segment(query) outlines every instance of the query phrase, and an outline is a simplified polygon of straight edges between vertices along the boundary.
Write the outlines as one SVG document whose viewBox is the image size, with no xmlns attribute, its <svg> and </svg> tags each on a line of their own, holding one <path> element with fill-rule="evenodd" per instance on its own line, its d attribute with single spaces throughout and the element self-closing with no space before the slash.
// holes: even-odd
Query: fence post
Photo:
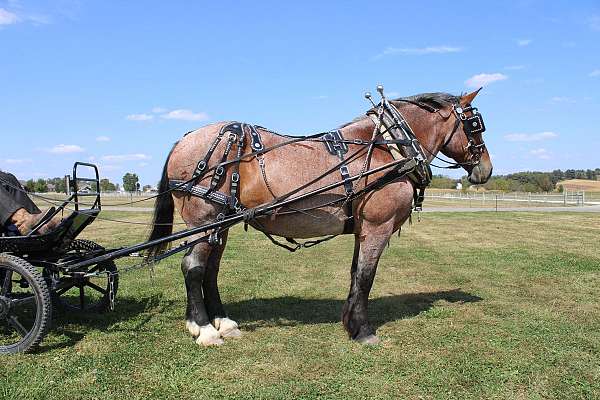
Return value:
<svg viewBox="0 0 600 400">
<path fill-rule="evenodd" d="M 580 205 L 584 206 L 585 204 L 585 191 L 586 190 L 582 191 L 582 204 Z"/>
<path fill-rule="evenodd" d="M 531 206 L 531 192 L 528 192 L 528 206 Z"/>
<path fill-rule="evenodd" d="M 565 189 L 563 193 L 563 201 L 565 207 L 567 204 L 567 190 Z"/>
<path fill-rule="evenodd" d="M 496 194 L 495 197 L 495 204 L 496 212 L 498 212 L 498 194 Z"/>
</svg>

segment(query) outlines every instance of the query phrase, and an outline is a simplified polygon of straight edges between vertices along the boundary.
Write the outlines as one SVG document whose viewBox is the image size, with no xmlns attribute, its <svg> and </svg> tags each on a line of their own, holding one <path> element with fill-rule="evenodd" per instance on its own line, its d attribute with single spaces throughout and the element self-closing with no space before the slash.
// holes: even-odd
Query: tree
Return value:
<svg viewBox="0 0 600 400">
<path fill-rule="evenodd" d="M 139 179 L 137 175 L 137 174 L 127 172 L 123 177 L 123 187 L 125 191 L 131 192 L 135 192 L 138 188 Z"/>
<path fill-rule="evenodd" d="M 112 191 L 116 191 L 117 189 L 117 187 L 111 182 L 106 178 L 100 180 L 100 188 L 102 192 Z"/>
<path fill-rule="evenodd" d="M 54 185 L 54 191 L 57 193 L 62 193 L 66 192 L 66 186 L 64 178 L 55 177 L 55 178 L 48 179 L 48 183 Z"/>
<path fill-rule="evenodd" d="M 434 175 L 432 178 L 431 182 L 430 187 L 434 188 L 447 189 L 454 189 L 456 186 L 456 180 L 442 175 Z"/>
<path fill-rule="evenodd" d="M 39 193 L 44 193 L 48 191 L 48 188 L 47 183 L 43 178 L 42 180 L 41 178 L 36 181 L 35 182 L 33 191 Z"/>
<path fill-rule="evenodd" d="M 26 181 L 25 185 L 25 189 L 29 192 L 34 192 L 35 190 L 35 181 L 32 179 L 30 179 Z"/>
</svg>

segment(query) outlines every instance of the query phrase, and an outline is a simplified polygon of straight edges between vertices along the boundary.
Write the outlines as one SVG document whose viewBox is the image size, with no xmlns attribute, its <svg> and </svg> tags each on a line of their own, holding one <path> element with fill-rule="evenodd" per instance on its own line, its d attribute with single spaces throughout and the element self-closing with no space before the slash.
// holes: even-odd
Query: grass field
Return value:
<svg viewBox="0 0 600 400">
<path fill-rule="evenodd" d="M 239 226 L 233 230 L 220 275 L 222 295 L 230 316 L 239 322 L 245 335 L 216 349 L 196 346 L 184 328 L 185 292 L 179 268 L 180 257 L 174 257 L 157 266 L 153 279 L 147 270 L 122 275 L 116 312 L 102 315 L 63 315 L 55 318 L 54 327 L 38 353 L 2 358 L 0 370 L 0 399 L 146 399 L 261 398 L 350 399 L 383 398 L 433 399 L 528 398 L 585 399 L 600 398 L 600 254 L 598 250 L 600 227 L 599 214 L 537 213 L 423 214 L 422 221 L 404 229 L 400 238 L 395 237 L 381 260 L 370 302 L 370 314 L 383 344 L 370 348 L 348 341 L 338 318 L 348 289 L 352 239 L 344 236 L 318 247 L 291 254 L 273 246 L 257 231 L 244 232 Z M 100 220 L 83 234 L 110 247 L 144 240 L 144 226 L 122 226 Z M 150 217 L 144 213 L 105 213 L 109 218 L 145 221 Z"/>
</svg>

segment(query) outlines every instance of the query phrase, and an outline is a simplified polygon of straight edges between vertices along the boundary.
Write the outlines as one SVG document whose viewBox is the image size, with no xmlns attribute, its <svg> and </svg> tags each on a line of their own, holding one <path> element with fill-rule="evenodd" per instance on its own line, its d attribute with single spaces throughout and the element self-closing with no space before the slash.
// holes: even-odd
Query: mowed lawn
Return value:
<svg viewBox="0 0 600 400">
<path fill-rule="evenodd" d="M 401 237 L 394 237 L 381 260 L 370 301 L 370 315 L 383 344 L 371 348 L 349 342 L 340 322 L 341 309 L 348 290 L 353 238 L 341 237 L 320 246 L 292 254 L 270 244 L 259 232 L 236 227 L 231 234 L 220 275 L 221 294 L 231 317 L 239 322 L 245 336 L 216 348 L 197 347 L 184 328 L 185 292 L 177 255 L 155 268 L 153 279 L 147 270 L 122 274 L 116 312 L 100 315 L 57 315 L 52 330 L 38 353 L 0 359 L 0 397 L 8 399 L 154 399 L 277 398 L 334 399 L 399 398 L 417 399 L 544 398 L 569 399 L 600 398 L 600 214 L 579 213 L 430 213 L 403 229 Z M 110 247 L 144 241 L 146 227 L 98 221 L 82 235 Z M 149 213 L 104 213 L 106 218 L 148 221 Z"/>
</svg>

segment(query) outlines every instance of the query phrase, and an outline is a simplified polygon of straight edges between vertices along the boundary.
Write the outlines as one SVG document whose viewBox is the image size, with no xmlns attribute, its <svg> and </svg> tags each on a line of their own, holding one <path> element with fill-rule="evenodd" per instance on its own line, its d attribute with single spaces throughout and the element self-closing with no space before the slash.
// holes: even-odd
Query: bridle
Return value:
<svg viewBox="0 0 600 400">
<path fill-rule="evenodd" d="M 452 163 L 435 156 L 437 158 L 450 164 L 454 164 L 456 168 L 464 166 L 475 166 L 479 164 L 485 147 L 485 143 L 476 144 L 474 137 L 475 134 L 482 134 L 486 130 L 482 115 L 479 112 L 477 108 L 467 104 L 464 108 L 458 103 L 452 104 L 452 114 L 457 118 L 452 131 L 444 143 L 442 149 L 448 145 L 454 136 L 460 125 L 462 125 L 463 131 L 467 139 L 468 143 L 465 149 L 469 154 L 467 162 L 461 163 Z M 466 112 L 471 112 L 471 116 L 467 116 Z"/>
<path fill-rule="evenodd" d="M 419 143 L 421 147 L 434 158 L 446 164 L 448 166 L 442 166 L 429 163 L 431 165 L 438 168 L 449 169 L 456 169 L 467 166 L 473 167 L 479 165 L 486 143 L 476 144 L 474 137 L 475 134 L 482 133 L 486 130 L 482 115 L 479 112 L 477 108 L 468 104 L 463 108 L 458 101 L 452 105 L 452 109 L 451 113 L 447 115 L 443 115 L 439 109 L 424 103 L 407 99 L 397 99 L 393 101 L 398 101 L 412 104 L 429 112 L 439 114 L 442 119 L 447 120 L 450 116 L 454 115 L 456 119 L 454 126 L 441 148 L 444 149 L 450 142 L 461 125 L 466 136 L 468 144 L 465 148 L 469 155 L 466 162 L 452 162 L 439 157 L 436 153 Z M 471 116 L 467 116 L 468 111 L 472 113 Z"/>
</svg>

